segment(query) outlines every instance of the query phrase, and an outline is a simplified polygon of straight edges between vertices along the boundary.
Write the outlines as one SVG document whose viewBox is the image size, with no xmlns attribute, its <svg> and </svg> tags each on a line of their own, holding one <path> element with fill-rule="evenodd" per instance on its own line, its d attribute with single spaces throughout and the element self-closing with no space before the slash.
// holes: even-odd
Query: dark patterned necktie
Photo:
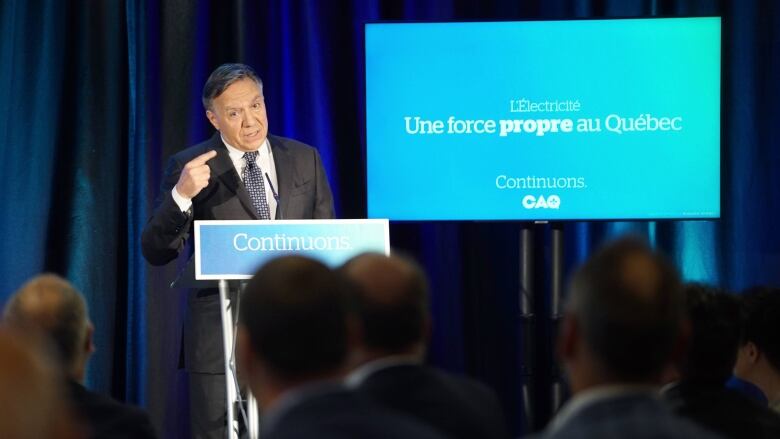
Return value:
<svg viewBox="0 0 780 439">
<path fill-rule="evenodd" d="M 270 208 L 266 198 L 265 188 L 262 171 L 256 163 L 256 159 L 258 155 L 257 151 L 246 152 L 243 157 L 246 163 L 243 172 L 243 182 L 250 196 L 255 209 L 261 219 L 271 219 L 270 212 Z"/>
</svg>

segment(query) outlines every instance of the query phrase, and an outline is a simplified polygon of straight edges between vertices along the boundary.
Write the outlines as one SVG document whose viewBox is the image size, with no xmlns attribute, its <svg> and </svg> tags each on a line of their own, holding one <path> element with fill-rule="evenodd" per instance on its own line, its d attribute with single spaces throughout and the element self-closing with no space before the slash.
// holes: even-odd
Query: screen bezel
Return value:
<svg viewBox="0 0 780 439">
<path fill-rule="evenodd" d="M 716 221 L 722 217 L 723 201 L 723 153 L 724 119 L 723 103 L 724 91 L 724 47 L 723 43 L 724 17 L 719 15 L 681 15 L 679 16 L 657 16 L 578 18 L 546 19 L 471 20 L 373 20 L 365 21 L 363 27 L 363 36 L 361 74 L 363 85 L 362 95 L 363 111 L 363 120 L 361 157 L 363 162 L 363 186 L 365 190 L 365 218 L 381 218 L 369 216 L 368 159 L 368 129 L 367 125 L 368 117 L 366 66 L 366 32 L 369 26 L 379 24 L 385 25 L 390 24 L 470 24 L 545 22 L 601 21 L 662 20 L 675 19 L 718 18 L 720 26 L 719 57 L 720 62 L 719 77 L 719 125 L 718 160 L 718 215 L 689 217 L 683 216 L 655 217 L 597 217 L 593 218 L 581 217 L 549 218 L 497 218 L 493 219 L 477 218 L 470 219 L 458 218 L 424 218 L 402 219 L 387 217 L 391 222 L 407 223 L 424 222 L 527 222 L 536 223 L 579 222 L 617 222 L 624 221 L 643 222 L 666 221 Z"/>
</svg>

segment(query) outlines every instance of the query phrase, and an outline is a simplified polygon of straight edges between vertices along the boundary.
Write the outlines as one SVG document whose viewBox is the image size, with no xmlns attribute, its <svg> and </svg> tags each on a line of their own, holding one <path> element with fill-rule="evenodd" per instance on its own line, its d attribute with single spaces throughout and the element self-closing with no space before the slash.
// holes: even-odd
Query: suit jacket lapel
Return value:
<svg viewBox="0 0 780 439">
<path fill-rule="evenodd" d="M 217 152 L 217 156 L 209 162 L 213 173 L 217 176 L 229 190 L 235 194 L 249 214 L 255 219 L 259 218 L 250 197 L 237 173 L 226 147 L 222 141 L 218 131 L 213 138 L 215 141 L 213 143 L 214 148 Z"/>
<path fill-rule="evenodd" d="M 289 219 L 287 214 L 290 198 L 290 194 L 294 179 L 294 164 L 287 149 L 275 138 L 269 135 L 268 139 L 271 146 L 277 179 L 279 202 L 278 208 L 282 215 L 282 219 Z"/>
</svg>

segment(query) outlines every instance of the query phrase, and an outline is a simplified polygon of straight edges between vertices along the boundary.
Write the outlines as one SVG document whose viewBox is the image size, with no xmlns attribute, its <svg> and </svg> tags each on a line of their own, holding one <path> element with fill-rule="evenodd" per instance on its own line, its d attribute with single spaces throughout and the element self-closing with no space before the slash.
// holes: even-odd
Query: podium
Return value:
<svg viewBox="0 0 780 439">
<path fill-rule="evenodd" d="M 353 220 L 304 220 L 194 221 L 194 282 L 191 286 L 218 282 L 224 352 L 227 418 L 227 439 L 237 439 L 239 432 L 237 413 L 243 415 L 249 438 L 259 437 L 259 412 L 257 402 L 247 388 L 245 412 L 236 369 L 235 352 L 235 336 L 241 291 L 230 291 L 228 280 L 249 280 L 261 265 L 273 259 L 285 255 L 296 254 L 316 259 L 332 267 L 340 265 L 352 257 L 365 252 L 376 252 L 389 254 L 389 220 Z"/>
</svg>

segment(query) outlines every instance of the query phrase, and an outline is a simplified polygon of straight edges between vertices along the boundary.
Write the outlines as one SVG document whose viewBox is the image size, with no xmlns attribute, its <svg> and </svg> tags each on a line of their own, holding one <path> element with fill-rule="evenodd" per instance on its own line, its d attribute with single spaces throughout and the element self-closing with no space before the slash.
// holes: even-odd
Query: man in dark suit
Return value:
<svg viewBox="0 0 780 439">
<path fill-rule="evenodd" d="M 342 383 L 347 355 L 347 303 L 344 292 L 345 284 L 339 275 L 319 262 L 296 256 L 288 256 L 269 262 L 259 270 L 247 286 L 241 308 L 237 351 L 240 368 L 261 408 L 261 437 L 265 439 L 410 438 L 444 438 L 429 427 L 403 415 L 391 412 L 362 399 L 357 393 L 349 391 Z"/>
<path fill-rule="evenodd" d="M 92 342 L 93 328 L 88 318 L 84 298 L 70 283 L 58 276 L 49 274 L 35 277 L 29 281 L 9 299 L 4 311 L 4 322 L 21 330 L 40 332 L 50 341 L 58 356 L 60 371 L 67 382 L 67 394 L 74 411 L 88 428 L 88 438 L 152 438 L 156 437 L 148 416 L 141 409 L 120 403 L 108 397 L 88 390 L 82 385 L 88 360 L 94 349 Z"/>
<path fill-rule="evenodd" d="M 740 338 L 740 304 L 736 298 L 718 289 L 697 284 L 690 284 L 685 287 L 685 297 L 688 319 L 691 326 L 691 336 L 687 353 L 674 367 L 679 377 L 676 381 L 664 387 L 662 395 L 676 413 L 726 437 L 738 439 L 747 437 L 757 439 L 780 438 L 780 415 L 735 391 L 725 387 L 736 361 Z"/>
<path fill-rule="evenodd" d="M 573 396 L 562 408 L 548 426 L 542 437 L 550 438 L 706 438 L 719 437 L 670 412 L 655 395 L 663 368 L 674 357 L 680 344 L 684 312 L 679 276 L 667 261 L 640 241 L 625 239 L 616 242 L 599 251 L 582 266 L 574 276 L 569 289 L 568 301 L 559 335 L 558 350 L 568 376 Z"/>
<path fill-rule="evenodd" d="M 395 256 L 376 254 L 363 254 L 352 259 L 343 266 L 342 271 L 354 284 L 351 295 L 358 325 L 351 354 L 355 368 L 347 379 L 347 383 L 364 395 L 384 406 L 407 414 L 432 426 L 452 438 L 477 438 L 495 439 L 507 437 L 506 425 L 498 398 L 492 390 L 477 381 L 448 373 L 423 364 L 430 330 L 427 281 L 421 268 L 411 261 Z"/>
<path fill-rule="evenodd" d="M 157 206 L 142 233 L 142 251 L 147 260 L 154 265 L 163 265 L 177 258 L 191 233 L 193 220 L 313 219 L 329 219 L 334 217 L 332 194 L 319 156 L 314 148 L 294 140 L 268 134 L 268 124 L 261 81 L 252 69 L 242 64 L 226 64 L 217 68 L 208 78 L 203 91 L 203 103 L 207 117 L 217 131 L 209 140 L 184 150 L 171 157 L 163 181 Z M 222 438 L 225 424 L 225 380 L 218 292 L 214 287 L 190 291 L 184 325 L 184 364 L 189 374 L 192 428 L 194 437 Z"/>
</svg>

